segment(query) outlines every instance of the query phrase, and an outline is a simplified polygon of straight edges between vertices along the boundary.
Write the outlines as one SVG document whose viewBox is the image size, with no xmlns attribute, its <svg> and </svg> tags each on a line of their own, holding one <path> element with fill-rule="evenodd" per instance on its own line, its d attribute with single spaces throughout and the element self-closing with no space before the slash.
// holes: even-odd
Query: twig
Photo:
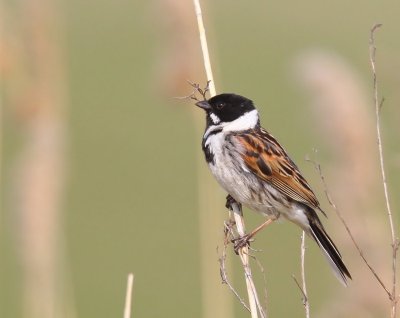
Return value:
<svg viewBox="0 0 400 318">
<path fill-rule="evenodd" d="M 255 261 L 258 266 L 261 273 L 263 277 L 264 287 L 264 300 L 265 306 L 263 306 L 263 309 L 266 314 L 267 312 L 268 296 L 268 292 L 266 286 L 267 286 L 267 282 L 266 277 L 265 270 L 263 266 L 257 257 L 253 255 L 249 254 L 250 257 Z M 260 250 L 255 250 L 258 251 Z"/>
<path fill-rule="evenodd" d="M 183 96 L 174 97 L 175 99 L 182 100 L 186 100 L 190 99 L 192 100 L 199 101 L 199 100 L 196 95 L 196 93 L 200 93 L 200 94 L 203 98 L 203 100 L 207 100 L 206 95 L 210 90 L 210 80 L 208 80 L 206 85 L 204 89 L 203 90 L 200 86 L 200 84 L 192 82 L 188 80 L 187 81 L 191 87 L 192 85 L 193 91 L 189 95 Z"/>
<path fill-rule="evenodd" d="M 330 195 L 324 175 L 323 176 L 321 165 L 317 162 L 308 158 L 305 159 L 312 163 L 319 174 L 322 183 L 324 188 L 324 192 L 329 204 L 330 204 L 339 218 L 345 228 L 360 256 L 373 275 L 381 286 L 385 291 L 390 298 L 392 296 L 390 292 L 374 269 L 367 260 L 363 252 L 356 241 L 351 231 L 341 213 L 334 202 Z"/>
<path fill-rule="evenodd" d="M 306 313 L 306 317 L 309 318 L 309 311 L 307 311 L 308 298 L 305 291 L 304 291 L 302 287 L 295 276 L 296 275 L 292 275 L 292 277 L 297 286 L 301 292 L 302 294 L 302 299 L 303 305 L 305 308 Z"/>
<path fill-rule="evenodd" d="M 224 246 L 221 257 L 219 258 L 220 270 L 220 274 L 222 281 L 223 284 L 226 284 L 239 301 L 245 309 L 247 309 L 250 313 L 250 309 L 248 306 L 230 282 L 228 278 L 225 264 L 226 260 L 226 254 L 227 242 L 225 239 L 224 244 Z"/>
<path fill-rule="evenodd" d="M 244 269 L 251 314 L 251 318 L 258 318 L 258 310 L 262 317 L 266 317 L 265 313 L 260 305 L 252 277 L 251 270 L 249 266 L 248 251 L 248 247 L 246 246 L 239 250 L 239 255 Z M 193 0 L 197 19 L 204 64 L 208 82 L 209 80 L 209 90 L 211 97 L 216 95 L 215 83 L 214 83 L 210 59 L 209 56 L 208 48 L 205 30 L 203 21 L 201 8 L 199 0 Z M 245 235 L 244 222 L 241 209 L 237 204 L 233 204 L 233 209 L 237 230 L 240 235 Z"/>
<path fill-rule="evenodd" d="M 305 243 L 305 233 L 303 230 L 301 238 L 301 250 L 300 254 L 301 262 L 301 276 L 302 282 L 301 286 L 300 284 L 294 275 L 292 275 L 292 277 L 300 290 L 303 296 L 303 305 L 305 309 L 306 318 L 310 318 L 310 309 L 308 297 L 307 292 L 305 274 L 305 248 L 306 250 Z"/>
<path fill-rule="evenodd" d="M 301 269 L 302 285 L 302 289 L 304 296 L 304 305 L 306 314 L 306 318 L 310 318 L 310 308 L 307 291 L 305 273 L 305 249 L 306 251 L 305 242 L 305 233 L 303 230 L 301 238 Z"/>
<path fill-rule="evenodd" d="M 396 275 L 397 259 L 397 253 L 399 245 L 399 241 L 396 234 L 394 224 L 390 203 L 386 176 L 384 162 L 382 141 L 380 123 L 380 111 L 384 101 L 379 102 L 378 97 L 378 86 L 375 61 L 376 50 L 374 34 L 376 30 L 380 28 L 383 24 L 375 24 L 370 31 L 369 47 L 370 55 L 370 60 L 373 76 L 374 101 L 375 107 L 377 140 L 379 153 L 380 165 L 383 186 L 386 206 L 391 231 L 392 251 L 392 290 L 390 295 L 390 299 L 392 303 L 391 316 L 392 318 L 396 317 L 397 306 L 396 291 L 396 285 L 397 279 Z"/>
<path fill-rule="evenodd" d="M 303 297 L 303 305 L 305 305 L 305 301 L 307 297 L 301 285 L 298 281 L 294 274 L 292 274 L 292 277 L 297 286 L 301 292 Z"/>
<path fill-rule="evenodd" d="M 262 318 L 266 317 L 266 314 L 263 309 L 260 303 L 253 279 L 251 269 L 249 265 L 249 250 L 247 244 L 238 250 L 238 251 L 243 267 L 245 275 L 246 284 L 248 295 L 251 312 L 251 318 L 258 318 L 258 311 Z M 237 231 L 240 236 L 245 236 L 245 229 L 243 216 L 241 208 L 236 202 L 231 205 L 236 225 Z"/>
<path fill-rule="evenodd" d="M 134 278 L 134 276 L 131 272 L 128 276 L 127 281 L 127 286 L 125 302 L 124 313 L 124 318 L 131 318 L 131 309 L 132 293 Z"/>
<path fill-rule="evenodd" d="M 249 311 L 251 311 L 240 296 L 230 283 L 227 277 L 225 265 L 226 255 L 226 250 L 228 243 L 232 241 L 235 237 L 235 234 L 232 228 L 235 224 L 233 220 L 224 222 L 224 247 L 222 255 L 219 259 L 220 265 L 220 273 L 223 283 L 227 284 L 228 286 L 235 295 L 246 309 Z M 257 264 L 262 275 L 263 276 L 264 286 L 266 286 L 266 279 L 265 270 L 259 259 L 253 255 L 249 254 L 247 255 L 252 258 Z M 266 313 L 267 311 L 267 305 L 268 295 L 266 287 L 264 287 L 264 294 L 265 308 L 263 305 L 262 310 Z"/>
</svg>

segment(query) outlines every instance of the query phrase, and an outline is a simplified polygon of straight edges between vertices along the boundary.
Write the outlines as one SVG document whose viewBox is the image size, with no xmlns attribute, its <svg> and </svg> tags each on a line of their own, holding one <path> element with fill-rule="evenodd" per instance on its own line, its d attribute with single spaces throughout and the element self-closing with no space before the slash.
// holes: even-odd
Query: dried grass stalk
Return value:
<svg viewBox="0 0 400 318">
<path fill-rule="evenodd" d="M 251 314 L 252 318 L 258 318 L 258 309 L 264 318 L 261 305 L 260 304 L 257 293 L 252 277 L 251 270 L 249 264 L 248 251 L 248 247 L 246 246 L 239 250 L 239 255 L 244 269 L 249 301 Z M 208 80 L 210 85 L 209 88 L 211 96 L 215 96 L 216 92 L 210 60 L 206 36 L 200 4 L 199 0 L 194 0 L 195 11 L 197 19 L 199 31 L 201 46 L 203 54 L 204 64 Z M 237 204 L 234 204 L 234 209 L 233 213 L 239 235 L 244 235 L 245 233 L 244 221 L 241 209 Z"/>
<path fill-rule="evenodd" d="M 127 287 L 125 300 L 124 315 L 123 317 L 126 318 L 131 318 L 131 309 L 133 284 L 134 280 L 134 275 L 131 273 L 129 273 L 127 279 Z"/>
</svg>

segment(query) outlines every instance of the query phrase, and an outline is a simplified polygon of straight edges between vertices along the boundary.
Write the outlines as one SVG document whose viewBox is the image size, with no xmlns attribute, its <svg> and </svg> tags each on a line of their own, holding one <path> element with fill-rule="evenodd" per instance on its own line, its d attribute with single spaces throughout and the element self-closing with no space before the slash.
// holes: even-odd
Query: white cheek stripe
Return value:
<svg viewBox="0 0 400 318">
<path fill-rule="evenodd" d="M 210 113 L 210 117 L 214 124 L 219 124 L 220 122 L 220 118 L 216 115 L 214 113 Z"/>
</svg>

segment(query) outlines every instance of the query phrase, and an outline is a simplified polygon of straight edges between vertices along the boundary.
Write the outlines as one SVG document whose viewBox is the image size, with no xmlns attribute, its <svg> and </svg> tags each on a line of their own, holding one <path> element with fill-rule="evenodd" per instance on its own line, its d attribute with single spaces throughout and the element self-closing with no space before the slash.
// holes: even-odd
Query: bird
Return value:
<svg viewBox="0 0 400 318">
<path fill-rule="evenodd" d="M 316 196 L 296 165 L 285 150 L 273 136 L 261 126 L 259 114 L 252 100 L 240 95 L 229 93 L 223 93 L 197 102 L 194 104 L 204 110 L 206 115 L 206 126 L 202 141 L 202 147 L 208 167 L 219 184 L 228 194 L 227 199 L 227 206 L 235 203 L 243 205 L 268 218 L 265 222 L 254 231 L 239 240 L 239 248 L 249 242 L 252 237 L 266 225 L 281 217 L 290 221 L 297 225 L 315 241 L 325 256 L 339 281 L 347 287 L 347 280 L 352 278 L 349 271 L 343 261 L 340 252 L 326 231 L 317 213 L 319 212 L 325 215 Z"/>
</svg>

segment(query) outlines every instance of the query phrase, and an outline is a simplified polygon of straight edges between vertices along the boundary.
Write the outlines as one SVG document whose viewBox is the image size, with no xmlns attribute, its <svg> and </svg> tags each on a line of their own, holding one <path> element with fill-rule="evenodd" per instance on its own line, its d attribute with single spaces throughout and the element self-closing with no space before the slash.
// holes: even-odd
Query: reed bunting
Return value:
<svg viewBox="0 0 400 318">
<path fill-rule="evenodd" d="M 232 201 L 245 206 L 267 217 L 269 219 L 254 231 L 242 238 L 241 242 L 246 244 L 258 231 L 273 220 L 282 216 L 299 226 L 310 236 L 314 239 L 323 252 L 337 277 L 345 286 L 351 275 L 342 260 L 341 255 L 333 242 L 326 232 L 316 212 L 318 210 L 324 214 L 314 193 L 300 172 L 298 168 L 275 138 L 260 126 L 259 114 L 252 101 L 242 96 L 234 94 L 221 94 L 204 101 L 198 101 L 196 105 L 206 111 L 206 127 L 202 142 L 205 158 L 212 173 L 224 190 L 228 192 L 228 204 Z"/>
</svg>

